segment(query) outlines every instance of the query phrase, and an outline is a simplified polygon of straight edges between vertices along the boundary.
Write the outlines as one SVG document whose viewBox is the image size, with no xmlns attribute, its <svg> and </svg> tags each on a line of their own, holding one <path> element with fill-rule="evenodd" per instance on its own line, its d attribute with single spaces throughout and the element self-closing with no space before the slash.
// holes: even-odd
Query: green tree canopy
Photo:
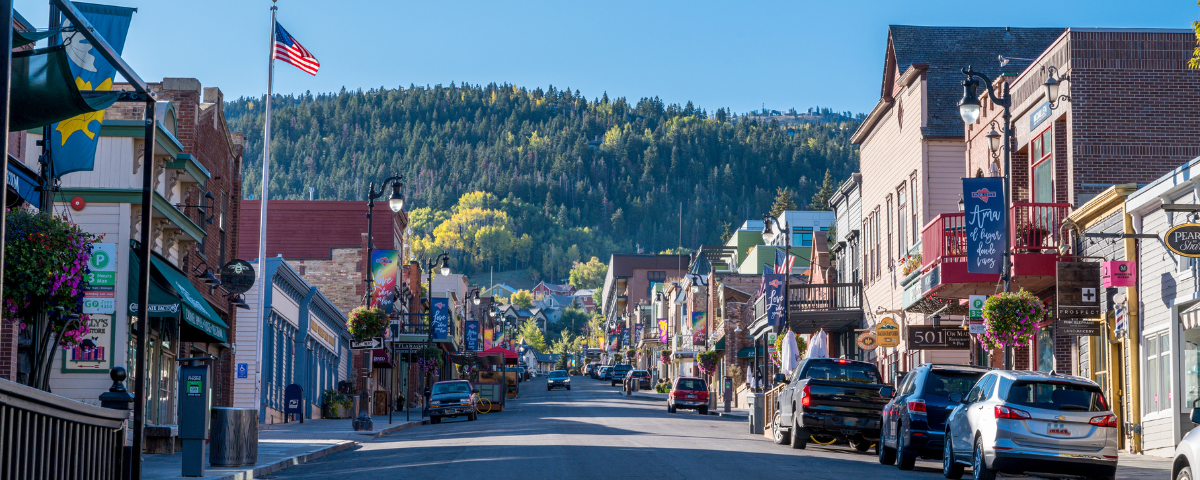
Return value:
<svg viewBox="0 0 1200 480">
<path fill-rule="evenodd" d="M 522 289 L 513 294 L 510 299 L 513 305 L 515 305 L 520 308 L 531 308 L 533 305 L 533 298 L 530 292 Z"/>
<path fill-rule="evenodd" d="M 607 265 L 600 261 L 597 257 L 593 256 L 587 263 L 576 262 L 572 268 L 569 275 L 569 283 L 577 289 L 593 289 L 600 288 L 603 284 L 607 271 Z"/>
<path fill-rule="evenodd" d="M 777 189 L 776 196 L 770 210 L 770 215 L 773 217 L 778 217 L 782 212 L 798 210 L 798 208 L 793 200 L 793 193 L 787 188 L 781 187 Z"/>
<path fill-rule="evenodd" d="M 530 319 L 523 323 L 520 328 L 520 333 L 525 343 L 535 349 L 539 352 L 543 353 L 547 353 L 545 339 L 535 320 Z"/>
<path fill-rule="evenodd" d="M 826 211 L 831 210 L 829 201 L 835 190 L 835 186 L 830 172 L 826 170 L 822 185 L 810 202 L 809 210 L 820 211 Z"/>
</svg>

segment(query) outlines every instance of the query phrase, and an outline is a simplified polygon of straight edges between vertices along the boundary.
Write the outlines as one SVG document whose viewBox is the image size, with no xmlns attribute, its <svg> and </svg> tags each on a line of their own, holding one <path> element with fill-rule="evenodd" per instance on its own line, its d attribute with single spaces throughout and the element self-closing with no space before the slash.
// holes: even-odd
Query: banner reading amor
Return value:
<svg viewBox="0 0 1200 480">
<path fill-rule="evenodd" d="M 963 178 L 963 191 L 965 222 L 965 246 L 967 251 L 968 273 L 1001 274 L 1003 269 L 1003 254 L 1007 247 L 1007 237 L 1004 232 L 1006 205 L 1003 189 L 1003 179 L 999 177 Z M 952 238 L 959 235 L 954 232 L 946 232 L 942 234 Z"/>
</svg>

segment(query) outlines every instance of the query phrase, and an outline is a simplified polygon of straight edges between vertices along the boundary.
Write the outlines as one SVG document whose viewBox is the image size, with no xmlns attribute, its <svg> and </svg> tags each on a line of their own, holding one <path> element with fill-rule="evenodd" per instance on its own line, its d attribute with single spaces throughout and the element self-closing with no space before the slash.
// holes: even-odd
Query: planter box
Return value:
<svg viewBox="0 0 1200 480">
<path fill-rule="evenodd" d="M 921 276 L 921 270 L 917 270 L 902 278 L 899 283 L 902 288 L 906 288 L 917 279 Z"/>
<path fill-rule="evenodd" d="M 327 405 L 322 410 L 322 417 L 332 419 L 343 419 L 350 418 L 352 407 L 340 405 L 341 404 Z"/>
</svg>

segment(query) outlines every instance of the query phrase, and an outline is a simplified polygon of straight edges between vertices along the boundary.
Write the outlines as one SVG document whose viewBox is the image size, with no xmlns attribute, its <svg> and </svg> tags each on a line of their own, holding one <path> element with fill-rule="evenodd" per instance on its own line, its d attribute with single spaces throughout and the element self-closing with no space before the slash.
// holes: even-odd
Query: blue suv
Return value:
<svg viewBox="0 0 1200 480">
<path fill-rule="evenodd" d="M 896 464 L 902 470 L 913 470 L 917 457 L 939 459 L 942 453 L 946 419 L 953 409 L 960 404 L 947 398 L 953 394 L 965 395 L 990 368 L 965 365 L 922 364 L 906 375 L 896 389 L 896 396 L 883 408 L 880 443 L 877 449 L 880 463 L 886 465 Z"/>
</svg>

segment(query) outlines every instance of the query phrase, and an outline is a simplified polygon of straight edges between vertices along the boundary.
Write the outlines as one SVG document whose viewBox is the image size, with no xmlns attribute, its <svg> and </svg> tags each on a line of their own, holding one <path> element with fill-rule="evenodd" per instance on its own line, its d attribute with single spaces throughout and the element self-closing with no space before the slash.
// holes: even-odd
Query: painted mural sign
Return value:
<svg viewBox="0 0 1200 480">
<path fill-rule="evenodd" d="M 1168 248 L 1173 252 L 1178 255 L 1195 258 L 1200 257 L 1200 224 L 1192 223 L 1185 223 L 1172 228 L 1165 234 L 1165 242 Z"/>
<path fill-rule="evenodd" d="M 432 338 L 435 340 L 448 338 L 448 333 L 450 318 L 450 312 L 448 299 L 443 297 L 431 297 L 432 315 Z"/>
<path fill-rule="evenodd" d="M 62 372 L 67 373 L 73 372 L 102 373 L 107 374 L 112 367 L 112 359 L 114 343 L 112 316 L 103 314 L 91 314 L 88 319 L 89 332 L 78 344 L 64 351 L 61 355 L 63 359 Z"/>
<path fill-rule="evenodd" d="M 772 326 L 779 326 L 785 323 L 785 315 L 783 303 L 783 299 L 785 284 L 784 274 L 763 274 L 764 293 L 763 294 L 766 299 L 766 312 L 768 320 L 768 324 Z"/>
<path fill-rule="evenodd" d="M 387 314 L 393 313 L 393 308 L 397 278 L 399 252 L 395 250 L 372 250 L 371 262 L 373 285 L 373 290 L 371 296 L 371 306 L 380 308 Z"/>
<path fill-rule="evenodd" d="M 85 284 L 82 311 L 86 314 L 115 314 L 115 294 L 117 258 L 116 251 L 116 244 L 110 243 L 94 243 L 92 247 L 92 255 L 88 262 L 88 272 L 85 276 Z"/>
<path fill-rule="evenodd" d="M 1007 237 L 1004 231 L 1006 212 L 1006 201 L 1003 191 L 1003 179 L 998 177 L 963 178 L 963 191 L 965 222 L 964 232 L 967 251 L 968 273 L 999 274 L 1003 272 L 1003 256 L 1007 246 Z M 952 235 L 956 232 L 945 232 L 944 235 Z"/>
</svg>

